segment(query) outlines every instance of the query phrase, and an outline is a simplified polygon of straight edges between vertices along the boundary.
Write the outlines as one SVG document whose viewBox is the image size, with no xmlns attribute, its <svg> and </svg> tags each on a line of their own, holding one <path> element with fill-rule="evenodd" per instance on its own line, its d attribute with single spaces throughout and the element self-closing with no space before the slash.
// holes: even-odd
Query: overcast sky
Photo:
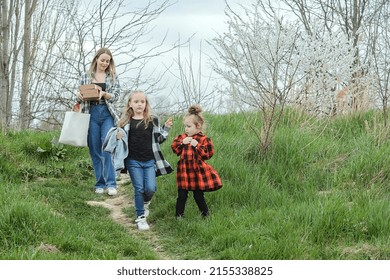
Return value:
<svg viewBox="0 0 390 280">
<path fill-rule="evenodd" d="M 213 56 L 214 51 L 210 45 L 206 42 L 211 40 L 220 34 L 227 30 L 227 18 L 225 14 L 225 0 L 170 0 L 171 5 L 149 26 L 154 28 L 151 34 L 153 39 L 148 43 L 149 47 L 158 45 L 168 31 L 168 36 L 164 44 L 165 49 L 169 49 L 180 38 L 182 43 L 192 36 L 191 43 L 191 53 L 194 63 L 197 63 L 200 49 L 200 43 L 202 43 L 202 75 L 211 75 L 211 68 L 208 63 L 208 56 Z M 146 67 L 147 71 L 154 72 L 156 65 L 159 70 L 164 70 L 164 66 L 169 67 L 178 56 L 177 50 L 159 57 Z M 129 0 L 125 2 L 128 9 L 144 7 L 148 0 Z M 250 5 L 254 0 L 228 0 L 229 5 L 236 7 L 239 5 Z M 188 59 L 189 54 L 188 49 L 181 47 L 182 60 Z M 165 0 L 150 0 L 154 3 L 152 7 L 156 7 Z M 84 3 L 91 1 L 98 3 L 97 0 L 83 0 Z M 194 65 L 196 71 L 199 65 Z M 169 69 L 174 69 L 174 65 Z"/>
<path fill-rule="evenodd" d="M 166 28 L 170 30 L 174 33 L 188 34 L 197 33 L 197 37 L 210 38 L 210 35 L 215 33 L 215 31 L 219 31 L 223 29 L 225 20 L 224 11 L 225 5 L 223 0 L 177 0 L 177 2 L 167 9 L 159 18 L 158 22 L 162 24 L 161 28 Z"/>
<path fill-rule="evenodd" d="M 194 34 L 194 40 L 195 42 L 210 40 L 216 36 L 216 34 L 225 31 L 227 26 L 226 23 L 227 19 L 224 13 L 225 7 L 225 0 L 178 0 L 174 1 L 172 5 L 163 13 L 160 16 L 156 22 L 159 30 L 168 30 L 170 35 L 169 39 L 172 40 L 177 39 L 180 34 L 181 39 L 187 38 Z M 235 6 L 237 2 L 243 4 L 252 2 L 254 0 L 228 0 L 228 4 Z"/>
<path fill-rule="evenodd" d="M 224 0 L 171 0 L 172 5 L 163 12 L 155 22 L 155 29 L 153 32 L 156 42 L 168 30 L 168 37 L 165 43 L 167 47 L 177 41 L 179 37 L 182 42 L 192 36 L 191 43 L 191 56 L 194 64 L 192 69 L 197 73 L 199 65 L 198 66 L 200 47 L 201 42 L 202 60 L 201 70 L 202 80 L 202 91 L 211 91 L 216 82 L 219 77 L 211 70 L 210 61 L 209 57 L 215 57 L 215 50 L 206 42 L 211 40 L 227 30 L 227 18 L 225 14 L 225 7 L 226 5 Z M 177 60 L 178 53 L 176 49 L 174 51 L 158 58 L 159 64 L 158 69 L 162 70 L 166 67 L 171 66 L 170 70 L 178 74 L 177 70 L 178 66 L 172 61 Z M 169 95 L 173 91 L 181 91 L 173 77 L 169 78 L 168 87 L 163 94 Z M 255 0 L 228 0 L 229 5 L 233 7 L 237 7 L 239 2 L 240 5 L 249 5 Z M 182 61 L 188 60 L 190 55 L 187 48 L 180 48 Z M 209 77 L 212 77 L 210 84 L 206 86 Z"/>
<path fill-rule="evenodd" d="M 156 21 L 154 33 L 157 40 L 168 30 L 168 37 L 166 41 L 167 46 L 178 40 L 179 36 L 182 42 L 192 36 L 191 43 L 191 51 L 195 62 L 199 52 L 200 43 L 202 43 L 203 61 L 206 61 L 206 56 L 211 54 L 213 50 L 206 42 L 211 40 L 227 29 L 225 10 L 225 0 L 171 0 L 172 5 L 163 12 Z M 167 55 L 163 58 L 165 64 L 169 65 L 173 58 L 177 58 L 177 50 Z M 254 0 L 228 0 L 229 5 L 237 6 L 237 2 L 242 5 L 251 3 Z M 189 54 L 187 49 L 181 49 L 183 56 L 188 56 Z"/>
<path fill-rule="evenodd" d="M 224 14 L 225 5 L 224 0 L 177 0 L 175 3 L 159 16 L 155 23 L 156 25 L 154 33 L 157 41 L 158 39 L 158 34 L 166 34 L 163 32 L 168 31 L 168 37 L 166 41 L 167 46 L 172 44 L 180 38 L 182 42 L 193 36 L 191 43 L 191 51 L 194 56 L 198 55 L 200 42 L 202 42 L 202 51 L 208 53 L 209 53 L 211 49 L 206 42 L 206 41 L 216 37 L 216 34 L 224 31 L 226 27 L 226 18 Z M 165 56 L 168 64 L 170 58 L 178 56 L 176 51 L 171 54 Z M 188 55 L 188 50 L 182 49 L 183 55 Z"/>
</svg>

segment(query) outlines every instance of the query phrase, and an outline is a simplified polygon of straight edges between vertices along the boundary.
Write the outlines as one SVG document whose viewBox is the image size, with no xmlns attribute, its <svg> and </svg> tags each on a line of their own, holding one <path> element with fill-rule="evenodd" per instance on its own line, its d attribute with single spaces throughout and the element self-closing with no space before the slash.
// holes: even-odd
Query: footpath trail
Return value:
<svg viewBox="0 0 390 280">
<path fill-rule="evenodd" d="M 159 242 L 159 237 L 153 229 L 153 225 L 151 225 L 151 229 L 148 231 L 142 231 L 137 230 L 134 220 L 126 215 L 123 210 L 130 207 L 134 207 L 134 202 L 132 198 L 127 194 L 128 191 L 123 185 L 129 182 L 128 174 L 120 174 L 121 178 L 117 182 L 117 186 L 118 194 L 112 197 L 108 197 L 103 201 L 87 201 L 87 205 L 102 207 L 109 209 L 111 211 L 110 216 L 114 221 L 123 226 L 127 229 L 130 234 L 147 241 L 150 245 L 157 255 L 159 259 L 164 260 L 168 260 L 172 259 L 162 248 L 161 244 Z"/>
</svg>

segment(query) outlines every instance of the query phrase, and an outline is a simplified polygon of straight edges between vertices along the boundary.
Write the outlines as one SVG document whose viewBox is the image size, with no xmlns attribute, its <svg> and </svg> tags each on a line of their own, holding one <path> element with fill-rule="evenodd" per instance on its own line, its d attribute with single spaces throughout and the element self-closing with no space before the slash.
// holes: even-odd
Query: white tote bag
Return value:
<svg viewBox="0 0 390 280">
<path fill-rule="evenodd" d="M 79 147 L 83 147 L 87 146 L 87 142 L 88 130 L 89 126 L 90 114 L 83 113 L 71 111 L 66 112 L 59 140 L 59 143 L 66 144 Z"/>
</svg>

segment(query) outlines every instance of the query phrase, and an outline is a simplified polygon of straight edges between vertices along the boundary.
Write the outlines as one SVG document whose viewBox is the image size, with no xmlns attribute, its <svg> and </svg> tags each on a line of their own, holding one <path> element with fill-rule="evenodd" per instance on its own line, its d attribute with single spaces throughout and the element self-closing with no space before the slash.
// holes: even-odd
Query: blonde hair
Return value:
<svg viewBox="0 0 390 280">
<path fill-rule="evenodd" d="M 184 117 L 183 120 L 184 120 L 187 118 L 192 118 L 194 124 L 202 131 L 205 129 L 205 120 L 202 114 L 202 109 L 200 105 L 196 104 L 189 107 L 188 112 Z"/>
<path fill-rule="evenodd" d="M 99 57 L 103 54 L 106 54 L 110 56 L 110 60 L 109 67 L 108 66 L 105 72 L 110 76 L 110 77 L 113 82 L 115 79 L 116 73 L 116 69 L 115 64 L 111 51 L 107 48 L 100 48 L 96 53 L 92 61 L 89 69 L 87 73 L 88 75 L 89 76 L 93 78 L 95 73 L 97 69 L 97 61 Z"/>
<path fill-rule="evenodd" d="M 149 125 L 149 123 L 153 121 L 152 114 L 152 110 L 150 104 L 146 95 L 143 91 L 139 90 L 135 90 L 130 93 L 130 94 L 126 104 L 125 108 L 119 121 L 118 120 L 118 125 L 119 127 L 123 127 L 130 122 L 132 118 L 135 114 L 133 108 L 130 107 L 129 104 L 135 94 L 140 93 L 144 95 L 146 104 L 143 114 L 143 121 L 145 126 L 145 130 Z"/>
</svg>

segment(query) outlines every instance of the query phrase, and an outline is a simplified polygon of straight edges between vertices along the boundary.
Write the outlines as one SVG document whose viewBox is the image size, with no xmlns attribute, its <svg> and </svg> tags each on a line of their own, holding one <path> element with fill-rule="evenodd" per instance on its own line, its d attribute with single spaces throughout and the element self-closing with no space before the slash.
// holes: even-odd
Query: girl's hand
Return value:
<svg viewBox="0 0 390 280">
<path fill-rule="evenodd" d="M 192 137 L 187 137 L 183 139 L 182 143 L 186 145 L 190 143 L 192 139 Z"/>
<path fill-rule="evenodd" d="M 122 139 L 123 135 L 119 130 L 117 133 L 117 140 L 118 140 Z"/>
<path fill-rule="evenodd" d="M 169 117 L 165 123 L 165 126 L 169 128 L 171 128 L 173 125 L 173 119 L 171 116 L 170 119 Z"/>
<path fill-rule="evenodd" d="M 198 145 L 198 141 L 194 139 L 193 138 L 190 142 L 193 147 L 196 147 Z"/>
</svg>

